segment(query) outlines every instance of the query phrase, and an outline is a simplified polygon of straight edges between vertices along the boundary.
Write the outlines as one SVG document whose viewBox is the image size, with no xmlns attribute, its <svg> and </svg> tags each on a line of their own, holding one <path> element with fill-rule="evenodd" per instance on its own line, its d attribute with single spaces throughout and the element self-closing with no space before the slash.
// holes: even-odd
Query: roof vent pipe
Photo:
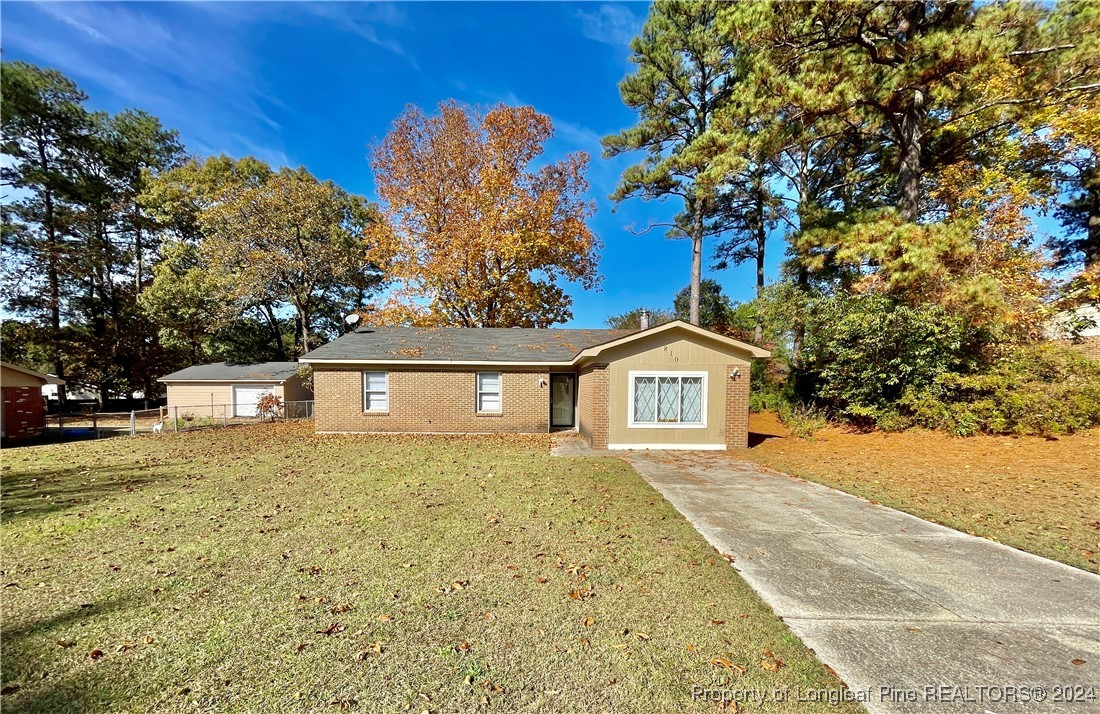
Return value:
<svg viewBox="0 0 1100 714">
<path fill-rule="evenodd" d="M 650 325 L 650 317 L 648 311 L 644 309 L 642 309 L 639 316 L 640 330 L 645 330 L 649 329 Z"/>
</svg>

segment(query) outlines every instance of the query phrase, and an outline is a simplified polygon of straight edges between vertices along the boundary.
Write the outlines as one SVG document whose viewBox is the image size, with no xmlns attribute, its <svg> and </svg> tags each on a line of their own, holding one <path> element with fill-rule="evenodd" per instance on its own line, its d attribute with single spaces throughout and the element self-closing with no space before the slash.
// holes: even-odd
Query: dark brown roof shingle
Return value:
<svg viewBox="0 0 1100 714">
<path fill-rule="evenodd" d="M 536 362 L 559 363 L 569 362 L 582 350 L 633 334 L 634 330 L 595 329 L 473 328 L 362 327 L 306 354 L 302 360 L 391 361 L 417 360 L 445 362 Z"/>
</svg>

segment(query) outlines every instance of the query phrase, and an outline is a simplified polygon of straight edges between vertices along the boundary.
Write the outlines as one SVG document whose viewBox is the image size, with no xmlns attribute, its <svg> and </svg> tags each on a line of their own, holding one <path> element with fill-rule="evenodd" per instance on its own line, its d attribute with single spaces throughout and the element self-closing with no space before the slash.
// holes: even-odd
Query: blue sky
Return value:
<svg viewBox="0 0 1100 714">
<path fill-rule="evenodd" d="M 628 43 L 644 22 L 647 4 L 555 3 L 4 3 L 3 56 L 61 69 L 90 95 L 90 107 L 115 112 L 127 107 L 145 109 L 179 132 L 191 154 L 254 155 L 276 165 L 303 165 L 319 177 L 375 199 L 367 153 L 409 102 L 429 109 L 449 97 L 470 103 L 530 104 L 553 119 L 557 134 L 546 149 L 549 160 L 573 151 L 587 151 L 593 159 L 588 178 L 599 210 L 590 225 L 603 241 L 601 292 L 574 291 L 574 326 L 600 327 L 607 316 L 639 306 L 664 307 L 689 280 L 690 243 L 665 239 L 659 230 L 637 237 L 628 230 L 668 216 L 678 206 L 630 201 L 615 210 L 607 197 L 630 158 L 600 159 L 599 138 L 631 125 L 635 115 L 621 103 L 616 85 L 630 70 Z M 751 298 L 753 269 L 745 266 L 713 275 L 735 299 Z M 776 240 L 768 269 L 773 276 L 784 246 Z"/>
</svg>

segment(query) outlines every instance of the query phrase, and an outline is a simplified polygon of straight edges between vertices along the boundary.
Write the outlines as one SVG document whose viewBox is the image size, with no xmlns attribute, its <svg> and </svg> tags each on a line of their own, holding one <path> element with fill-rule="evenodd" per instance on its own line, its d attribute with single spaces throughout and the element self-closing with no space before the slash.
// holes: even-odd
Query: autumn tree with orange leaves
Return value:
<svg viewBox="0 0 1100 714">
<path fill-rule="evenodd" d="M 588 155 L 580 151 L 533 170 L 530 164 L 543 154 L 543 144 L 554 135 L 551 119 L 529 107 L 496 106 L 485 112 L 450 100 L 439 105 L 438 114 L 429 116 L 417 106 L 408 106 L 370 158 L 384 219 L 370 227 L 368 260 L 379 266 L 393 280 L 393 290 L 367 319 L 377 324 L 445 325 L 471 327 L 545 327 L 571 319 L 572 299 L 561 286 L 560 281 L 576 281 L 585 289 L 595 289 L 601 279 L 597 271 L 599 242 L 585 223 L 595 212 L 594 202 L 585 199 Z"/>
</svg>

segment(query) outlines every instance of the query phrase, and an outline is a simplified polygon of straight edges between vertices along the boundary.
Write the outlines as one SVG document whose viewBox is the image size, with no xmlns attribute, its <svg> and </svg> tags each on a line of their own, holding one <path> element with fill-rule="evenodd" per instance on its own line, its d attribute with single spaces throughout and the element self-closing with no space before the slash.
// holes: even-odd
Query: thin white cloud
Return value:
<svg viewBox="0 0 1100 714">
<path fill-rule="evenodd" d="M 115 44 L 110 38 L 94 28 L 82 22 L 73 16 L 61 11 L 61 8 L 57 4 L 42 2 L 34 4 L 40 9 L 48 15 L 81 32 L 87 35 L 96 41 L 114 46 Z"/>
<path fill-rule="evenodd" d="M 259 144 L 240 134 L 232 134 L 236 144 L 244 150 L 227 152 L 236 156 L 251 155 L 267 163 L 277 169 L 283 167 L 296 167 L 284 149 Z"/>
<path fill-rule="evenodd" d="M 594 130 L 573 122 L 553 118 L 556 136 L 565 142 L 576 146 L 581 149 L 598 154 L 602 150 L 601 135 Z"/>
<path fill-rule="evenodd" d="M 192 152 L 199 145 L 205 148 L 201 153 L 254 153 L 280 166 L 290 161 L 283 150 L 268 148 L 282 145 L 281 126 L 270 111 L 286 111 L 285 105 L 258 83 L 254 59 L 243 44 L 226 41 L 227 31 L 213 23 L 184 16 L 195 11 L 195 6 L 179 6 L 170 32 L 160 19 L 151 16 L 138 5 L 111 5 L 95 3 L 34 4 L 48 24 L 27 21 L 27 16 L 5 24 L 4 43 L 36 57 L 42 63 L 59 69 L 82 84 L 90 82 L 107 89 L 124 102 L 161 117 L 167 126 L 183 131 Z M 231 126 L 238 134 L 251 136 L 254 144 L 246 147 L 225 130 Z"/>
<path fill-rule="evenodd" d="M 418 71 L 419 66 L 411 54 L 398 42 L 392 39 L 380 36 L 376 28 L 378 25 L 397 26 L 403 22 L 404 18 L 394 3 L 375 3 L 351 6 L 355 8 L 354 15 L 346 5 L 333 2 L 313 2 L 304 6 L 309 13 L 332 23 L 338 28 L 349 31 L 370 43 L 387 50 L 407 60 Z"/>
<path fill-rule="evenodd" d="M 575 15 L 581 20 L 581 29 L 584 36 L 590 39 L 607 44 L 626 48 L 632 39 L 640 32 L 644 20 L 634 15 L 632 11 L 623 5 L 603 4 L 593 11 L 578 10 Z"/>
</svg>

